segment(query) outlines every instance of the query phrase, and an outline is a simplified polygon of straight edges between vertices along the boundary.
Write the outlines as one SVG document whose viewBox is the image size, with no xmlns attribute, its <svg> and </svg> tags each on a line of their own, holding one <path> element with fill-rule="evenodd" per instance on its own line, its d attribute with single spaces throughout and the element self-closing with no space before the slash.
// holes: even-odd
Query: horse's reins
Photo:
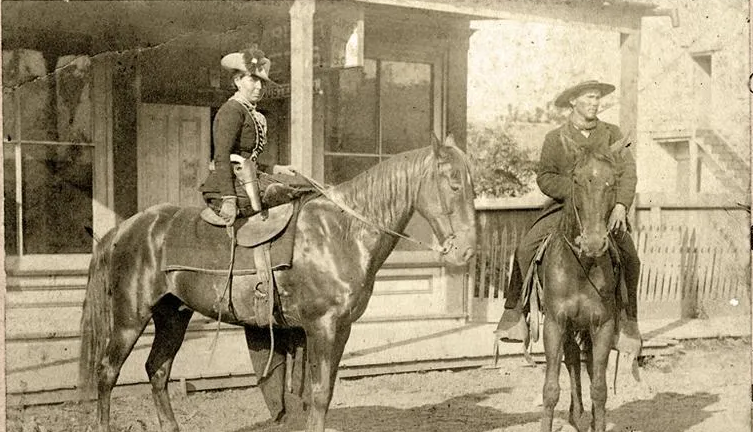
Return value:
<svg viewBox="0 0 753 432">
<path fill-rule="evenodd" d="M 302 173 L 298 172 L 302 177 L 313 185 L 315 189 L 347 213 L 364 223 L 389 234 L 393 235 L 411 242 L 429 250 L 435 251 L 441 254 L 445 254 L 449 252 L 449 248 L 437 245 L 431 245 L 409 236 L 378 224 L 367 218 L 347 204 L 334 197 L 330 190 L 312 178 Z M 450 226 L 451 232 L 445 241 L 456 237 L 450 220 Z M 449 214 L 452 212 L 446 212 L 446 203 L 440 198 L 443 209 L 443 214 Z"/>
<path fill-rule="evenodd" d="M 225 227 L 230 240 L 231 245 L 230 250 L 230 255 L 228 273 L 225 286 L 218 302 L 218 312 L 217 327 L 214 339 L 210 347 L 210 364 L 217 345 L 222 319 L 222 302 L 224 299 L 226 293 L 228 293 L 228 309 L 237 321 L 237 316 L 232 301 L 232 277 L 234 266 L 236 246 L 235 248 L 236 239 L 234 226 L 230 225 Z"/>
</svg>

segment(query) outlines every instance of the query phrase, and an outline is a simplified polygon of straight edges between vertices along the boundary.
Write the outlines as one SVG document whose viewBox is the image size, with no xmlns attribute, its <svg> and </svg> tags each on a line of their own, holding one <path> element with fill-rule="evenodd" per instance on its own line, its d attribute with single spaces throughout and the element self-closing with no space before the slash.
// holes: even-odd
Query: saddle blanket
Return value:
<svg viewBox="0 0 753 432">
<path fill-rule="evenodd" d="M 226 275 L 230 267 L 231 249 L 231 239 L 226 228 L 214 226 L 204 221 L 200 216 L 202 208 L 185 208 L 178 211 L 171 222 L 166 235 L 162 266 L 162 271 L 185 270 Z M 271 241 L 270 256 L 273 270 L 291 268 L 295 233 L 295 226 L 299 205 L 295 205 L 294 213 L 288 226 Z M 235 259 L 233 267 L 233 274 L 238 275 L 256 274 L 255 260 L 252 248 L 237 246 L 235 250 Z M 235 230 L 246 223 L 247 219 L 238 219 L 235 224 Z"/>
</svg>

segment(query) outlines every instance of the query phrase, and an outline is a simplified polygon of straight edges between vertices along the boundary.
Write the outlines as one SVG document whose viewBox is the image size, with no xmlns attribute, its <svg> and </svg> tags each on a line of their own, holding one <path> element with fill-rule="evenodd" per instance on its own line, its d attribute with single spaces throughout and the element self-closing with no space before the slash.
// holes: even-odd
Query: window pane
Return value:
<svg viewBox="0 0 753 432">
<path fill-rule="evenodd" d="M 16 124 L 17 114 L 15 108 L 14 92 L 4 87 L 3 92 L 2 114 L 3 122 L 3 141 L 9 141 L 18 139 L 17 135 Z"/>
<path fill-rule="evenodd" d="M 58 140 L 65 142 L 91 142 L 91 120 L 90 75 L 91 62 L 90 58 L 85 56 L 63 56 L 58 59 L 56 77 L 56 105 Z"/>
<path fill-rule="evenodd" d="M 326 139 L 326 150 L 330 152 L 341 152 L 377 154 L 377 97 L 376 60 L 366 59 L 363 68 L 352 68 L 342 70 L 339 74 L 339 97 L 336 104 L 337 110 L 335 122 L 336 130 L 330 132 L 334 135 Z"/>
<path fill-rule="evenodd" d="M 380 69 L 380 89 L 382 151 L 387 154 L 394 154 L 409 150 L 426 146 L 430 144 L 431 125 L 432 119 L 431 113 L 432 107 L 432 72 L 431 65 L 417 63 L 382 61 Z"/>
<path fill-rule="evenodd" d="M 3 148 L 4 180 L 4 216 L 5 232 L 4 236 L 5 242 L 5 253 L 8 255 L 18 255 L 17 233 L 17 206 L 15 197 L 16 189 L 15 173 L 16 169 L 15 158 L 15 145 L 4 143 Z"/>
<path fill-rule="evenodd" d="M 91 103 L 89 91 L 90 85 L 90 61 L 88 57 L 65 56 L 58 60 L 56 73 L 35 78 L 21 85 L 18 91 L 21 104 L 21 139 L 27 141 L 91 142 Z"/>
<path fill-rule="evenodd" d="M 22 174 L 23 230 L 24 254 L 90 253 L 92 248 L 92 240 L 86 232 L 85 227 L 92 227 L 92 169 L 93 147 L 69 145 L 23 145 L 22 150 Z"/>
<path fill-rule="evenodd" d="M 53 85 L 54 77 L 48 76 L 44 76 L 24 84 L 19 88 L 21 131 L 21 138 L 25 140 L 46 141 L 56 141 L 57 137 L 55 115 L 54 101 L 52 95 L 54 89 Z"/>
<path fill-rule="evenodd" d="M 325 156 L 325 183 L 335 185 L 341 183 L 354 177 L 358 174 L 377 164 L 379 160 L 377 157 L 361 157 L 339 156 Z"/>
</svg>

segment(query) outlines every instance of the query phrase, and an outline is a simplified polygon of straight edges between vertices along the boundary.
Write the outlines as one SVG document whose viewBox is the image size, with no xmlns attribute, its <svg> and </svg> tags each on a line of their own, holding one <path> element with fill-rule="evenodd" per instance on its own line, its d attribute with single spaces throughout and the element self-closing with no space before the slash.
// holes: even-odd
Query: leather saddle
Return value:
<svg viewBox="0 0 753 432">
<path fill-rule="evenodd" d="M 254 247 L 270 241 L 283 231 L 289 223 L 294 213 L 294 202 L 289 202 L 284 204 L 264 210 L 236 223 L 236 244 L 245 247 Z M 226 226 L 225 221 L 211 209 L 206 207 L 200 213 L 202 219 L 211 224 L 217 226 Z"/>
</svg>

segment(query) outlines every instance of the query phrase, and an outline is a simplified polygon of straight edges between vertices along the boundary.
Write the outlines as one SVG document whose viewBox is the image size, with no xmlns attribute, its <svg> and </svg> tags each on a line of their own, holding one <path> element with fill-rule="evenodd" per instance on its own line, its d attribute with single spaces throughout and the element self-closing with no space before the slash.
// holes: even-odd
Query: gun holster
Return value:
<svg viewBox="0 0 753 432">
<path fill-rule="evenodd" d="M 262 207 L 261 198 L 258 180 L 256 163 L 250 159 L 234 158 L 232 158 L 233 171 L 235 175 L 241 182 L 250 200 L 252 208 L 255 212 L 262 212 Z"/>
</svg>

